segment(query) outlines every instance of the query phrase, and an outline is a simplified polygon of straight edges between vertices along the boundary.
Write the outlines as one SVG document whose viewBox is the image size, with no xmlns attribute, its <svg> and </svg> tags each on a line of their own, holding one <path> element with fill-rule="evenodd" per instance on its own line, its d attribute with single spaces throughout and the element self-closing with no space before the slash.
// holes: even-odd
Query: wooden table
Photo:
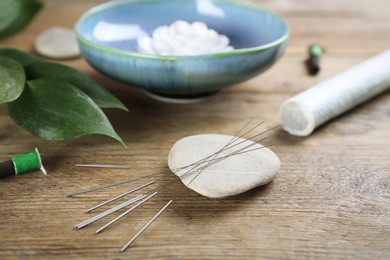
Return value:
<svg viewBox="0 0 390 260">
<path fill-rule="evenodd" d="M 80 231 L 74 230 L 74 225 L 88 217 L 84 212 L 86 208 L 127 190 L 137 184 L 129 184 L 71 198 L 64 197 L 70 192 L 133 177 L 160 173 L 165 176 L 171 173 L 160 170 L 167 166 L 166 157 L 174 142 L 185 136 L 206 133 L 234 134 L 252 117 L 266 122 L 266 128 L 279 123 L 278 112 L 281 103 L 291 96 L 348 68 L 390 47 L 390 0 L 354 0 L 258 1 L 252 0 L 256 4 L 268 8 L 284 16 L 291 26 L 292 33 L 287 52 L 274 67 L 262 75 L 226 90 L 200 103 L 183 105 L 161 103 L 144 96 L 141 91 L 109 79 L 97 73 L 81 58 L 62 62 L 88 74 L 107 88 L 130 108 L 130 112 L 107 110 L 107 115 L 127 146 L 123 146 L 108 137 L 92 136 L 65 142 L 48 142 L 33 136 L 21 129 L 10 119 L 4 106 L 0 108 L 0 159 L 4 160 L 39 146 L 48 175 L 44 176 L 39 172 L 0 180 L 0 259 L 7 259 L 198 259 L 300 259 L 304 258 L 341 259 L 390 259 L 390 92 L 386 93 L 317 129 L 309 138 L 292 137 L 281 130 L 273 131 L 273 141 L 279 145 L 272 148 L 280 157 L 282 165 L 278 175 L 271 184 L 234 197 L 219 200 L 207 199 L 187 189 L 178 180 L 172 183 L 155 199 L 97 236 L 93 232 L 107 220 L 100 221 Z M 34 39 L 40 31 L 53 26 L 72 27 L 79 16 L 94 5 L 105 2 L 101 0 L 66 1 L 44 0 L 46 6 L 30 26 L 15 37 L 2 41 L 0 45 L 31 51 Z M 307 45 L 317 41 L 326 48 L 321 73 L 315 77 L 308 76 L 304 65 Z M 173 205 L 122 255 L 118 251 L 169 198 L 175 199 Z M 87 169 L 74 167 L 75 163 L 91 163 L 126 164 L 149 167 L 132 170 Z"/>
</svg>

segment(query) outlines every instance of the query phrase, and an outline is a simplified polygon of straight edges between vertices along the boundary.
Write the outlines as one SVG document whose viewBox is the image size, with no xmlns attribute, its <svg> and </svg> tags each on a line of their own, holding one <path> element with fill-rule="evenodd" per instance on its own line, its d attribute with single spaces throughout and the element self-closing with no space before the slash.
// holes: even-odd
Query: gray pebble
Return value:
<svg viewBox="0 0 390 260">
<path fill-rule="evenodd" d="M 263 147 L 262 149 L 257 150 L 232 156 L 226 159 L 206 168 L 195 178 L 199 171 L 186 178 L 182 177 L 188 170 L 193 168 L 193 166 L 186 169 L 176 170 L 181 167 L 189 165 L 215 153 L 232 140 L 233 136 L 216 134 L 207 134 L 186 137 L 180 140 L 173 145 L 168 157 L 168 163 L 169 167 L 176 175 L 180 177 L 184 185 L 202 195 L 212 198 L 218 198 L 235 195 L 239 194 L 254 188 L 268 183 L 273 179 L 280 167 L 280 161 L 277 155 L 268 148 L 262 146 L 261 144 L 254 144 L 249 150 Z M 235 143 L 246 140 L 243 143 L 221 153 L 218 157 L 219 158 L 246 146 L 253 143 L 252 141 L 239 138 Z"/>
<path fill-rule="evenodd" d="M 35 42 L 34 46 L 36 51 L 41 55 L 49 58 L 58 59 L 64 59 L 77 57 L 80 55 L 80 51 L 78 45 L 74 31 L 66 28 L 56 27 L 52 27 L 40 33 Z"/>
</svg>

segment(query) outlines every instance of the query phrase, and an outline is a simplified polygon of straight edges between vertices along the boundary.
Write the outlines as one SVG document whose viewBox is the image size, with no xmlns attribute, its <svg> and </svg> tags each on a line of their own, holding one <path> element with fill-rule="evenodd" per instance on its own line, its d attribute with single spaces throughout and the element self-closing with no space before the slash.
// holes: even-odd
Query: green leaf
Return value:
<svg viewBox="0 0 390 260">
<path fill-rule="evenodd" d="M 90 97 L 99 107 L 104 108 L 118 108 L 123 110 L 128 111 L 124 104 L 96 82 L 90 78 L 86 75 L 70 67 L 64 65 L 45 62 L 40 62 L 31 64 L 25 67 L 26 74 L 28 80 L 40 78 L 45 78 L 60 79 L 64 81 L 68 82 L 77 87 Z"/>
<path fill-rule="evenodd" d="M 33 18 L 42 7 L 42 4 L 36 0 L 1 0 L 0 3 L 0 39 L 8 37 L 13 35 L 19 32 L 29 24 Z"/>
<path fill-rule="evenodd" d="M 33 134 L 47 140 L 60 141 L 66 140 L 90 134 L 100 134 L 109 136 L 117 140 L 123 144 L 122 140 L 115 131 L 101 109 L 84 93 L 77 88 L 66 82 L 60 80 L 48 79 L 39 79 L 28 81 L 23 92 L 19 98 L 13 102 L 7 104 L 11 118 L 21 127 Z"/>
<path fill-rule="evenodd" d="M 4 48 L 0 49 L 0 56 L 11 58 L 17 61 L 22 65 L 25 66 L 35 62 L 39 62 L 40 60 L 39 58 L 33 55 L 14 49 L 10 48 Z"/>
<path fill-rule="evenodd" d="M 0 104 L 13 101 L 19 97 L 23 91 L 25 83 L 25 75 L 24 70 L 21 64 L 14 60 L 9 58 L 0 56 Z"/>
</svg>

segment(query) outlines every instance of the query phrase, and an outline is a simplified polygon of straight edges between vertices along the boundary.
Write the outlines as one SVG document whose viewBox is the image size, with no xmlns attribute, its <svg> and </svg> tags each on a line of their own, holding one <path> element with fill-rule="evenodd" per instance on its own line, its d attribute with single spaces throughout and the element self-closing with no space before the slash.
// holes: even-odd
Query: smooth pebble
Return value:
<svg viewBox="0 0 390 260">
<path fill-rule="evenodd" d="M 204 169 L 197 177 L 198 171 L 188 177 L 182 177 L 181 180 L 187 187 L 204 196 L 212 198 L 220 198 L 239 194 L 254 188 L 268 183 L 273 179 L 280 167 L 280 161 L 277 155 L 269 149 L 257 143 L 246 150 L 251 150 L 257 148 L 262 149 L 239 154 L 232 156 Z M 235 137 L 227 135 L 213 134 L 205 134 L 186 137 L 176 142 L 170 151 L 168 158 L 168 163 L 169 167 L 176 176 L 182 176 L 189 170 L 195 168 L 193 166 L 180 170 L 175 170 L 181 167 L 187 166 L 204 158 L 213 154 L 221 149 Z M 239 138 L 233 144 L 242 143 L 238 145 L 220 153 L 217 158 L 225 156 L 246 146 L 255 143 L 249 140 Z M 202 166 L 206 165 L 208 163 L 203 163 Z"/>
<path fill-rule="evenodd" d="M 64 59 L 77 57 L 80 55 L 80 51 L 78 45 L 74 31 L 66 28 L 58 27 L 52 27 L 40 33 L 35 42 L 34 46 L 36 51 L 41 55 L 49 58 L 58 59 Z"/>
</svg>

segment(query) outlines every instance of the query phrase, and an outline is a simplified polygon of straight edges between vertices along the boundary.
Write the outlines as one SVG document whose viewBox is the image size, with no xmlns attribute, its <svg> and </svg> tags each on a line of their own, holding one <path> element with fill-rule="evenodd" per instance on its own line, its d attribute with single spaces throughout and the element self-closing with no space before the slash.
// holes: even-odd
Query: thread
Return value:
<svg viewBox="0 0 390 260">
<path fill-rule="evenodd" d="M 320 125 L 377 95 L 389 89 L 390 87 L 390 49 L 332 78 L 310 88 L 289 99 L 281 105 L 280 116 L 284 130 L 293 135 L 300 136 L 308 136 Z"/>
<path fill-rule="evenodd" d="M 41 158 L 39 152 L 36 147 L 35 150 L 31 152 L 16 156 L 7 161 L 0 163 L 0 178 L 9 177 L 15 175 L 20 175 L 37 170 L 41 170 L 46 176 L 47 173 L 45 169 L 42 164 Z"/>
</svg>

